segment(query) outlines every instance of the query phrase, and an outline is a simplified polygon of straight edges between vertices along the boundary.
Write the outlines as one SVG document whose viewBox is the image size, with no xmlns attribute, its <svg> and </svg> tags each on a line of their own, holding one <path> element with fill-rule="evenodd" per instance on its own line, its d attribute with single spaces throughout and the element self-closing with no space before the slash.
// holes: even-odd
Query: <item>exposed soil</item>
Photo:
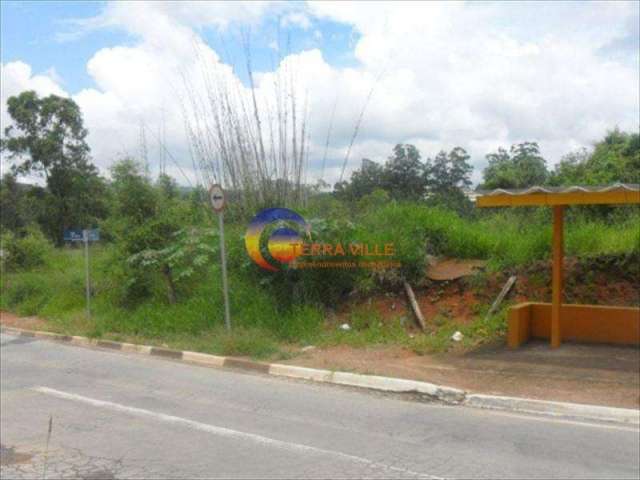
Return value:
<svg viewBox="0 0 640 480">
<path fill-rule="evenodd" d="M 432 319 L 438 315 L 453 319 L 460 323 L 466 323 L 472 321 L 477 315 L 480 308 L 485 301 L 482 295 L 467 287 L 464 279 L 454 281 L 440 282 L 434 282 L 430 287 L 414 288 L 416 299 L 426 319 Z M 414 320 L 414 316 L 405 294 L 394 290 L 387 293 L 368 296 L 367 298 L 355 298 L 340 305 L 336 312 L 334 323 L 348 322 L 349 314 L 354 310 L 360 308 L 374 308 L 383 320 L 390 320 L 403 317 L 408 320 L 404 323 L 409 331 L 418 330 Z"/>
<path fill-rule="evenodd" d="M 482 309 L 493 302 L 509 277 L 516 274 L 517 281 L 505 301 L 516 302 L 532 301 L 549 302 L 551 298 L 551 261 L 536 262 L 524 268 L 491 274 L 477 271 L 483 262 L 468 261 L 463 265 L 447 260 L 439 274 L 457 276 L 463 269 L 469 274 L 452 280 L 434 281 L 427 278 L 414 288 L 417 301 L 427 321 L 439 315 L 461 324 L 471 322 Z M 590 260 L 567 259 L 565 263 L 564 303 L 595 304 L 622 306 L 640 306 L 640 284 L 628 267 L 621 270 L 607 265 L 592 265 Z M 413 314 L 403 292 L 399 287 L 386 293 L 349 300 L 338 307 L 335 321 L 341 323 L 347 321 L 349 312 L 358 307 L 374 307 L 385 320 L 405 316 L 411 321 L 405 322 L 410 330 L 414 329 Z"/>
<path fill-rule="evenodd" d="M 471 392 L 630 408 L 640 408 L 640 352 L 638 348 L 601 345 L 564 344 L 558 349 L 550 349 L 546 342 L 532 342 L 517 350 L 511 351 L 503 347 L 493 347 L 486 351 L 458 355 L 452 354 L 419 356 L 405 349 L 394 347 L 355 349 L 343 346 L 311 350 L 283 363 L 331 370 L 350 371 L 419 380 L 465 389 Z"/>
<path fill-rule="evenodd" d="M 0 311 L 0 324 L 10 327 L 22 328 L 29 330 L 47 330 L 47 325 L 46 321 L 34 316 L 24 317 L 20 317 L 12 313 L 4 311 Z"/>
<path fill-rule="evenodd" d="M 410 350 L 395 346 L 384 346 L 359 349 L 343 346 L 309 350 L 284 363 L 334 370 L 352 371 L 420 380 L 457 387 L 476 392 L 632 408 L 640 408 L 640 349 L 633 347 L 564 344 L 560 349 L 551 350 L 546 342 L 531 343 L 515 351 L 508 351 L 501 342 L 494 342 L 473 351 L 464 352 L 460 348 L 448 354 L 419 356 Z M 463 324 L 473 321 L 482 307 L 491 304 L 510 275 L 516 275 L 518 280 L 506 300 L 510 302 L 537 301 L 551 301 L 551 262 L 537 262 L 518 270 L 510 270 L 494 274 L 479 273 L 448 281 L 432 281 L 427 279 L 414 289 L 420 307 L 428 323 L 440 315 L 456 323 Z M 634 272 L 637 265 L 623 258 L 606 258 L 595 260 L 567 259 L 565 263 L 565 303 L 573 303 L 634 306 L 640 305 L 640 288 Z M 368 306 L 375 308 L 385 320 L 405 316 L 410 333 L 416 333 L 417 329 L 405 295 L 400 290 L 347 302 L 337 310 L 336 323 L 346 322 L 353 308 Z M 458 271 L 458 265 L 443 274 L 449 275 Z"/>
</svg>

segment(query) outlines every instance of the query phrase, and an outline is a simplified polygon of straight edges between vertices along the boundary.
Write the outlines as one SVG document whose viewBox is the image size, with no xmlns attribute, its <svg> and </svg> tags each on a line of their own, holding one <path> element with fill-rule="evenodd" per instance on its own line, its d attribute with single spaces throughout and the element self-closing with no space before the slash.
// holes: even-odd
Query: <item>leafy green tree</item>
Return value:
<svg viewBox="0 0 640 480">
<path fill-rule="evenodd" d="M 356 200 L 366 195 L 370 194 L 377 189 L 382 188 L 383 182 L 384 168 L 379 164 L 366 158 L 362 160 L 361 167 L 353 172 L 349 182 L 343 181 L 335 185 L 336 196 L 341 199 L 351 201 Z"/>
<path fill-rule="evenodd" d="M 513 188 L 517 183 L 517 172 L 509 154 L 504 148 L 500 147 L 495 153 L 490 153 L 486 155 L 488 163 L 487 167 L 483 170 L 483 181 L 482 188 L 490 189 L 499 188 Z"/>
<path fill-rule="evenodd" d="M 517 177 L 519 184 L 516 188 L 524 188 L 530 186 L 544 184 L 547 180 L 549 174 L 547 168 L 545 159 L 541 156 L 538 144 L 535 142 L 524 142 L 510 147 L 511 157 L 516 169 L 520 173 Z"/>
<path fill-rule="evenodd" d="M 216 247 L 217 232 L 211 228 L 205 229 L 194 227 L 188 227 L 177 230 L 163 243 L 158 242 L 130 256 L 127 260 L 129 264 L 136 269 L 160 272 L 165 280 L 167 288 L 167 301 L 172 304 L 177 301 L 177 286 L 180 282 L 190 279 L 197 273 L 202 273 L 211 263 L 218 251 Z"/>
<path fill-rule="evenodd" d="M 23 201 L 24 194 L 21 189 L 14 174 L 8 172 L 4 174 L 0 183 L 0 225 L 3 231 L 11 231 L 15 232 L 24 227 L 27 223 L 21 211 L 21 205 Z"/>
<path fill-rule="evenodd" d="M 550 185 L 573 185 L 588 184 L 589 170 L 588 164 L 592 154 L 586 149 L 581 149 L 564 155 L 556 166 L 550 176 L 549 181 Z"/>
<path fill-rule="evenodd" d="M 484 182 L 482 187 L 487 189 L 504 188 L 526 188 L 532 186 L 545 184 L 549 176 L 545 159 L 541 156 L 538 144 L 534 142 L 525 142 L 512 145 L 509 152 L 500 147 L 497 152 L 488 154 L 486 157 L 488 164 L 483 173 Z"/>
<path fill-rule="evenodd" d="M 459 190 L 470 187 L 471 183 L 470 178 L 473 168 L 469 163 L 470 156 L 462 147 L 456 147 L 448 153 L 444 151 L 439 152 L 437 156 L 428 163 L 428 168 L 426 172 L 428 189 L 431 194 L 446 193 L 453 190 Z"/>
<path fill-rule="evenodd" d="M 179 194 L 178 186 L 176 180 L 164 173 L 161 173 L 157 180 L 157 185 L 163 195 L 167 198 L 171 199 L 176 198 Z"/>
<path fill-rule="evenodd" d="M 6 172 L 0 182 L 0 225 L 3 231 L 10 231 L 19 236 L 26 233 L 28 229 L 37 225 L 41 230 L 51 222 L 51 196 L 46 189 L 37 185 L 19 183 L 14 172 Z"/>
<path fill-rule="evenodd" d="M 422 200 L 426 191 L 425 165 L 421 161 L 421 154 L 415 146 L 408 144 L 397 144 L 393 150 L 393 155 L 388 158 L 384 166 L 365 158 L 362 162 L 361 167 L 353 172 L 350 180 L 337 183 L 334 187 L 335 194 L 340 200 L 355 201 L 371 194 L 376 190 L 386 190 L 392 199 L 401 200 Z"/>
<path fill-rule="evenodd" d="M 1 148 L 9 152 L 9 157 L 16 162 L 13 167 L 14 174 L 42 174 L 46 180 L 48 197 L 46 203 L 47 208 L 46 221 L 42 226 L 49 236 L 59 244 L 62 243 L 63 232 L 66 228 L 90 226 L 106 214 L 104 200 L 105 186 L 96 169 L 89 161 L 89 148 L 85 140 L 87 134 L 78 105 L 71 99 L 52 95 L 42 98 L 32 91 L 26 91 L 17 96 L 10 97 L 7 102 L 7 110 L 13 122 L 4 131 Z"/>
<path fill-rule="evenodd" d="M 108 220 L 104 223 L 105 229 L 114 239 L 116 248 L 113 262 L 117 264 L 116 271 L 122 276 L 121 283 L 124 288 L 122 299 L 126 302 L 134 302 L 152 294 L 155 279 L 159 277 L 164 284 L 168 303 L 174 303 L 178 300 L 181 286 L 196 273 L 211 263 L 215 244 L 213 231 L 189 226 L 191 203 L 168 191 L 166 185 L 176 185 L 172 178 L 162 178 L 154 185 L 144 173 L 142 166 L 133 160 L 125 159 L 114 164 L 111 170 L 113 196 L 112 211 Z"/>
<path fill-rule="evenodd" d="M 425 173 L 425 166 L 421 161 L 421 156 L 418 150 L 414 145 L 406 144 L 397 144 L 393 150 L 393 154 L 388 160 L 385 165 L 383 175 L 383 188 L 389 192 L 392 198 L 402 200 L 421 200 L 424 196 L 426 190 Z"/>
<path fill-rule="evenodd" d="M 578 184 L 591 185 L 605 185 L 618 182 L 627 183 L 640 183 L 640 134 L 623 132 L 616 128 L 606 134 L 603 140 L 596 143 L 591 153 L 584 149 L 567 155 L 557 164 L 551 177 L 550 182 L 556 185 L 574 185 Z"/>
<path fill-rule="evenodd" d="M 448 153 L 444 151 L 439 152 L 434 159 L 429 161 L 425 173 L 429 203 L 443 205 L 461 212 L 466 212 L 472 207 L 464 192 L 472 183 L 470 178 L 473 168 L 469 163 L 470 156 L 462 147 L 456 147 Z"/>
</svg>

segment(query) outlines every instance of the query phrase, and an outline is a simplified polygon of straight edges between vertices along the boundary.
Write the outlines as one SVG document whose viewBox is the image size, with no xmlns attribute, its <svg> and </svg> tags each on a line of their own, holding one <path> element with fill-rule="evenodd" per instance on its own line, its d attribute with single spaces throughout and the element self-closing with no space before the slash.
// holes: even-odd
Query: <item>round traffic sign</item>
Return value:
<svg viewBox="0 0 640 480">
<path fill-rule="evenodd" d="M 214 211 L 219 212 L 223 210 L 225 205 L 225 197 L 224 192 L 221 186 L 217 184 L 210 186 L 209 193 L 209 197 L 212 207 Z"/>
</svg>

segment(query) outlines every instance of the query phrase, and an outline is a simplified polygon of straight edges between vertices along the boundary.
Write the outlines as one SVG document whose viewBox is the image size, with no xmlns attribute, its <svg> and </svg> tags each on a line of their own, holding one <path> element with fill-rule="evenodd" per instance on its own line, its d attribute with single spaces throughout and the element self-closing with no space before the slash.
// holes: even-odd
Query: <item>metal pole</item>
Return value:
<svg viewBox="0 0 640 480">
<path fill-rule="evenodd" d="M 225 245 L 224 234 L 224 228 L 223 213 L 221 210 L 218 214 L 219 223 L 220 239 L 221 262 L 222 268 L 223 294 L 224 300 L 225 322 L 227 330 L 231 330 L 230 313 L 228 293 L 228 285 L 226 263 Z"/>
<path fill-rule="evenodd" d="M 91 318 L 90 301 L 90 288 L 89 265 L 89 232 L 85 229 L 83 232 L 83 238 L 85 246 L 85 267 L 86 289 L 86 308 L 87 318 Z"/>
</svg>

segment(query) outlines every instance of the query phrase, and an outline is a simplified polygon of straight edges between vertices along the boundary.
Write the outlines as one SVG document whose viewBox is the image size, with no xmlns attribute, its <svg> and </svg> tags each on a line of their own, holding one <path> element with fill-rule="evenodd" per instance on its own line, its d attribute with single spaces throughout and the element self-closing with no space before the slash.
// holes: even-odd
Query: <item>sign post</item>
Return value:
<svg viewBox="0 0 640 480">
<path fill-rule="evenodd" d="M 83 236 L 85 251 L 85 261 L 86 295 L 86 308 L 87 318 L 90 319 L 91 318 L 90 299 L 90 280 L 89 271 L 90 273 L 89 264 L 89 230 L 85 229 L 82 232 Z"/>
<path fill-rule="evenodd" d="M 225 205 L 225 197 L 224 192 L 221 186 L 217 184 L 210 186 L 209 192 L 209 196 L 212 208 L 218 214 L 218 218 L 220 237 L 220 244 L 221 260 L 222 276 L 224 307 L 225 323 L 227 330 L 231 329 L 230 313 L 228 293 L 228 284 L 226 264 L 226 259 L 224 233 L 224 227 L 223 212 Z"/>
<path fill-rule="evenodd" d="M 65 230 L 63 237 L 64 241 L 73 242 L 84 242 L 85 258 L 85 279 L 86 301 L 86 311 L 87 319 L 91 317 L 90 299 L 91 291 L 90 277 L 89 242 L 94 242 L 99 240 L 99 229 L 84 229 L 82 230 Z"/>
</svg>

